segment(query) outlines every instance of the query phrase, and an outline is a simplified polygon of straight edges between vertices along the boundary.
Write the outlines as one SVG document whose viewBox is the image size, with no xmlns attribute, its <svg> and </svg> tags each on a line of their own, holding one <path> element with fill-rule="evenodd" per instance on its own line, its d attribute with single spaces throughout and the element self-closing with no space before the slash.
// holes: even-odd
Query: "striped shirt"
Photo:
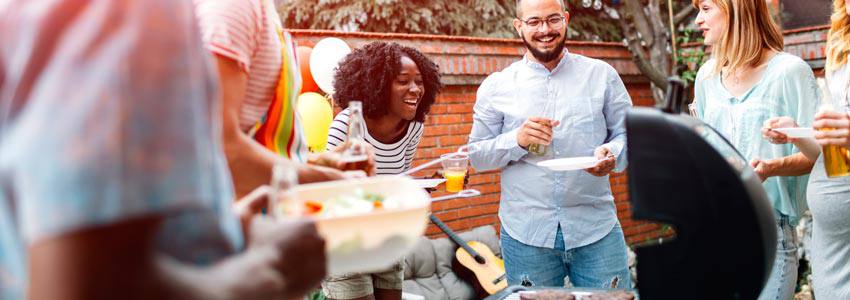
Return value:
<svg viewBox="0 0 850 300">
<path fill-rule="evenodd" d="M 245 96 L 241 107 L 239 127 L 246 132 L 265 115 L 273 98 L 275 88 L 278 82 L 282 64 L 281 43 L 277 30 L 282 27 L 272 0 L 194 0 L 196 16 L 199 22 L 203 40 L 209 50 L 215 54 L 235 60 L 247 75 Z"/>
<path fill-rule="evenodd" d="M 374 148 L 377 171 L 377 175 L 389 175 L 402 173 L 410 168 L 424 129 L 424 125 L 420 122 L 410 122 L 405 135 L 395 143 L 387 144 L 381 142 L 375 139 L 369 134 L 367 129 L 365 140 Z M 330 128 L 326 149 L 331 150 L 343 144 L 347 139 L 348 126 L 350 115 L 349 109 L 345 109 L 336 116 Z"/>
</svg>

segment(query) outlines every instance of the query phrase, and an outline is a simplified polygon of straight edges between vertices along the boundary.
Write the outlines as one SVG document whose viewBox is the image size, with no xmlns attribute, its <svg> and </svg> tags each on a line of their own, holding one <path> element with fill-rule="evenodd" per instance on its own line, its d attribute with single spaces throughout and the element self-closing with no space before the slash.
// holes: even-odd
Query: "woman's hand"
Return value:
<svg viewBox="0 0 850 300">
<path fill-rule="evenodd" d="M 792 118 L 785 116 L 781 117 L 777 117 L 771 118 L 765 121 L 761 130 L 763 137 L 770 142 L 774 144 L 779 144 L 794 143 L 797 139 L 790 138 L 786 135 L 782 133 L 772 130 L 775 128 L 795 128 L 799 126 L 796 123 Z"/>
<path fill-rule="evenodd" d="M 758 177 L 761 182 L 763 182 L 767 179 L 773 175 L 769 174 L 772 169 L 773 164 L 771 160 L 762 160 L 757 158 L 750 161 L 750 165 L 753 169 L 754 172 Z"/>
<path fill-rule="evenodd" d="M 815 138 L 820 146 L 833 145 L 843 146 L 850 148 L 850 115 L 847 113 L 832 111 L 822 111 L 815 115 L 815 119 L 813 126 L 816 131 L 815 134 Z"/>
</svg>

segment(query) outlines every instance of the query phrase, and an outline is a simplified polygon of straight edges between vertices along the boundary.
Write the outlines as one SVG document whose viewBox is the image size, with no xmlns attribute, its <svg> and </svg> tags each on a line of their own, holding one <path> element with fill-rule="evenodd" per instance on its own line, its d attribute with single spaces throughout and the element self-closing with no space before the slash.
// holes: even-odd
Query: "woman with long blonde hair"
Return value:
<svg viewBox="0 0 850 300">
<path fill-rule="evenodd" d="M 772 204 L 777 222 L 777 251 L 772 271 L 759 299 L 792 299 L 795 288 L 797 275 L 796 236 L 793 228 L 806 208 L 805 195 L 807 175 L 813 164 L 813 160 L 800 152 L 798 147 L 791 145 L 774 145 L 762 139 L 761 128 L 773 117 L 790 116 L 805 126 L 811 125 L 818 100 L 817 85 L 811 68 L 800 58 L 783 52 L 784 45 L 781 31 L 773 21 L 764 0 L 694 0 L 693 4 L 700 10 L 695 22 L 703 33 L 705 44 L 711 46 L 712 56 L 699 70 L 695 83 L 696 114 L 699 118 L 719 131 L 750 161 L 755 172 L 763 182 L 763 186 Z"/>
<path fill-rule="evenodd" d="M 845 0 L 834 0 L 834 12 L 831 18 L 831 28 L 828 35 L 826 73 L 828 93 L 824 95 L 824 102 L 831 104 L 832 109 L 822 111 L 815 115 L 813 126 L 816 130 L 815 139 L 788 141 L 800 146 L 803 142 L 815 143 L 816 161 L 808 183 L 807 199 L 813 218 L 811 258 L 815 296 L 819 299 L 850 299 L 850 218 L 850 176 L 830 178 L 826 174 L 823 158 L 816 158 L 820 155 L 818 145 L 836 145 L 850 148 L 850 118 L 848 104 L 848 86 L 850 86 L 850 67 L 848 67 L 848 55 L 850 55 L 850 9 Z M 767 131 L 764 135 L 781 143 L 789 139 L 783 135 L 775 132 Z M 777 126 L 792 127 L 796 125 L 789 117 L 783 117 L 776 121 Z"/>
<path fill-rule="evenodd" d="M 809 183 L 808 202 L 813 218 L 812 245 L 811 249 L 812 257 L 813 283 L 816 299 L 850 299 L 850 176 L 831 178 L 825 175 L 823 158 L 815 164 Z M 834 130 L 816 132 L 816 140 L 821 145 L 837 145 L 850 148 L 850 117 L 847 106 L 848 96 L 848 85 L 850 85 L 850 67 L 848 67 L 848 55 L 850 51 L 850 9 L 845 0 L 834 0 L 834 12 L 831 18 L 831 28 L 828 35 L 826 74 L 830 95 L 823 95 L 832 102 L 833 109 L 815 114 L 814 129 L 830 128 Z"/>
</svg>

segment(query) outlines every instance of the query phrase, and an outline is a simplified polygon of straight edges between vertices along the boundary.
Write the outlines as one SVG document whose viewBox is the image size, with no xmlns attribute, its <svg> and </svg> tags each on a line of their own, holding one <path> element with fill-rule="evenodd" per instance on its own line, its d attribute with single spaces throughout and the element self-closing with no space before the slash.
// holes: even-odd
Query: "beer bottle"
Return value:
<svg viewBox="0 0 850 300">
<path fill-rule="evenodd" d="M 350 113 L 347 137 L 347 146 L 343 153 L 342 161 L 344 165 L 342 169 L 346 171 L 355 170 L 365 170 L 368 166 L 368 157 L 366 149 L 366 144 L 365 137 L 367 133 L 367 129 L 362 111 L 362 102 L 358 101 L 350 101 L 348 108 Z"/>
</svg>

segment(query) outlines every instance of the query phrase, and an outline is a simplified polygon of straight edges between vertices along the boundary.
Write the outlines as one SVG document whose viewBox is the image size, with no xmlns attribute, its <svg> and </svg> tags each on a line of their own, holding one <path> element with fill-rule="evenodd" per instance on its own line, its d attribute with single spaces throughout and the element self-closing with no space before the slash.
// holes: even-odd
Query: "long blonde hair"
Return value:
<svg viewBox="0 0 850 300">
<path fill-rule="evenodd" d="M 846 64 L 848 60 L 848 54 L 850 54 L 850 18 L 846 11 L 846 6 L 844 0 L 834 0 L 833 8 L 833 13 L 831 17 L 831 27 L 829 31 L 826 49 L 827 62 L 826 63 L 826 72 L 830 73 Z"/>
<path fill-rule="evenodd" d="M 765 51 L 769 50 L 780 51 L 784 50 L 784 42 L 782 33 L 772 18 L 765 0 L 711 0 L 726 16 L 726 30 L 716 45 L 712 47 L 712 57 L 716 59 L 714 74 L 718 73 L 725 67 L 730 74 L 743 67 L 754 67 L 760 64 Z M 694 0 L 693 4 L 698 7 L 700 0 Z"/>
</svg>

